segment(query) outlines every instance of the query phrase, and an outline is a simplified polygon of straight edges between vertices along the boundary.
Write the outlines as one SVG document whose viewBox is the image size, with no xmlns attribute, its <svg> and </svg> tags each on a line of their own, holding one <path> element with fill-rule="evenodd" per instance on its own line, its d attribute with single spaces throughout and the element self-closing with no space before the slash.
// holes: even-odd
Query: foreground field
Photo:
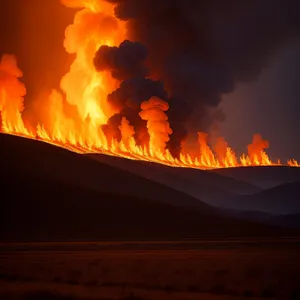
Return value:
<svg viewBox="0 0 300 300">
<path fill-rule="evenodd" d="M 255 242 L 229 241 L 208 242 L 166 243 L 106 243 L 25 244 L 1 245 L 0 260 L 0 299 L 7 299 L 140 299 L 210 299 L 299 299 L 300 275 L 299 249 L 300 245 L 298 241 Z"/>
</svg>

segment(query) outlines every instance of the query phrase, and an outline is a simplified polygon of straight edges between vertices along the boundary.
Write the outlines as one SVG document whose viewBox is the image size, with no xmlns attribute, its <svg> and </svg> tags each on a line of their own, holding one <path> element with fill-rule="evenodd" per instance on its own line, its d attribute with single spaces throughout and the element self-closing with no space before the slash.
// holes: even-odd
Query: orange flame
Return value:
<svg viewBox="0 0 300 300">
<path fill-rule="evenodd" d="M 172 166 L 205 169 L 228 167 L 265 165 L 279 165 L 281 162 L 273 162 L 265 151 L 270 144 L 259 135 L 254 135 L 252 143 L 248 147 L 248 154 L 242 154 L 239 158 L 223 138 L 218 138 L 213 150 L 209 145 L 208 135 L 204 133 L 198 133 L 199 152 L 197 156 L 186 153 L 180 153 L 179 158 L 174 158 L 166 148 L 166 144 L 172 132 L 166 112 L 169 108 L 168 104 L 162 100 L 154 97 L 142 103 L 139 115 L 142 119 L 147 121 L 147 127 L 150 138 L 148 145 L 139 146 L 134 138 L 136 128 L 124 117 L 119 128 L 121 135 L 121 141 L 112 139 L 105 135 L 101 126 L 107 123 L 108 119 L 117 112 L 118 108 L 110 106 L 106 96 L 116 89 L 120 82 L 113 78 L 108 71 L 97 72 L 93 65 L 94 56 L 100 45 L 116 46 L 126 39 L 126 23 L 114 17 L 114 6 L 106 1 L 94 0 L 62 0 L 63 4 L 69 7 L 82 8 L 75 15 L 73 23 L 66 29 L 64 45 L 67 52 L 75 56 L 69 71 L 61 80 L 61 93 L 54 89 L 46 103 L 49 103 L 48 113 L 36 127 L 24 123 L 22 116 L 24 97 L 26 93 L 25 87 L 20 80 L 22 73 L 17 66 L 16 59 L 8 54 L 3 56 L 0 63 L 0 122 L 2 132 L 40 140 L 80 153 L 101 153 L 135 159 L 161 163 Z M 299 167 L 300 163 L 292 159 L 286 163 L 290 166 Z M 77 115 L 67 109 L 66 102 L 77 110 Z"/>
</svg>

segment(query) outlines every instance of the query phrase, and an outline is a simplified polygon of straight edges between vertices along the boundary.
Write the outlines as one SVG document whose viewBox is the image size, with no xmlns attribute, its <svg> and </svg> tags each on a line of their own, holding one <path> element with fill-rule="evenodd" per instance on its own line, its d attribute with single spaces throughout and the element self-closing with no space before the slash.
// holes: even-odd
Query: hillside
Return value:
<svg viewBox="0 0 300 300">
<path fill-rule="evenodd" d="M 0 180 L 0 186 L 2 193 L 0 208 L 0 236 L 2 240 L 55 240 L 76 239 L 81 240 L 98 239 L 102 240 L 121 239 L 171 239 L 217 237 L 278 236 L 294 234 L 287 230 L 234 219 L 218 214 L 217 210 L 191 197 L 170 188 L 105 164 L 97 163 L 91 159 L 44 143 L 6 135 L 2 135 L 2 145 L 1 149 L 2 169 Z"/>
<path fill-rule="evenodd" d="M 293 167 L 279 166 L 272 166 L 268 167 L 264 166 L 265 167 L 246 167 L 234 168 L 220 169 L 212 171 L 214 173 L 240 180 L 250 183 L 265 189 L 270 188 L 287 183 L 298 181 L 300 181 L 300 168 Z"/>
<path fill-rule="evenodd" d="M 229 198 L 224 200 L 222 206 L 223 208 L 239 210 L 246 211 L 254 211 L 275 214 L 293 214 L 300 213 L 300 181 L 288 183 L 251 195 L 240 196 Z"/>
<path fill-rule="evenodd" d="M 194 198 L 164 185 L 144 178 L 124 170 L 122 170 L 106 164 L 98 163 L 91 159 L 83 155 L 77 154 L 55 146 L 41 142 L 7 135 L 0 135 L 0 139 L 1 175 L 1 179 L 6 177 L 10 174 L 21 178 L 42 178 L 46 180 L 54 180 L 72 186 L 76 186 L 93 190 L 103 193 L 114 193 L 124 195 L 129 195 L 172 204 L 188 207 L 198 207 L 202 209 L 209 209 L 209 206 Z M 34 179 L 32 184 L 35 185 Z"/>
<path fill-rule="evenodd" d="M 218 206 L 220 201 L 221 201 L 225 198 L 233 197 L 234 195 L 247 194 L 251 194 L 260 191 L 260 189 L 253 185 L 230 177 L 220 175 L 216 173 L 201 170 L 184 168 L 175 168 L 164 165 L 147 162 L 131 160 L 126 160 L 121 158 L 96 154 L 89 154 L 88 156 L 102 163 L 119 168 L 119 169 L 126 170 L 145 178 L 163 184 L 181 191 L 205 202 L 211 205 Z"/>
<path fill-rule="evenodd" d="M 34 177 L 22 177 L 9 175 L 2 179 L 0 187 L 5 197 L 2 197 L 0 207 L 0 240 L 32 240 L 39 241 L 62 240 L 161 240 L 168 240 L 192 238 L 243 237 L 274 236 L 282 236 L 292 234 L 286 230 L 220 216 L 211 211 L 194 211 L 162 203 L 119 194 L 101 193 L 79 187 L 65 185 L 51 180 Z"/>
<path fill-rule="evenodd" d="M 277 226 L 279 225 L 280 226 L 294 228 L 299 228 L 300 230 L 300 213 L 296 213 L 298 214 L 290 214 L 278 216 L 273 216 L 275 217 L 271 218 L 269 224 L 273 224 Z"/>
</svg>

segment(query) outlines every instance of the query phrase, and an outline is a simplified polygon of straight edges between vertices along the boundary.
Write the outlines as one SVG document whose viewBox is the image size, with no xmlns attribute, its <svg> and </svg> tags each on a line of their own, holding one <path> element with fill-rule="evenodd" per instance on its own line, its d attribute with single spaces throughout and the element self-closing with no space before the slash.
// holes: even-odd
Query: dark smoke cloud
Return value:
<svg viewBox="0 0 300 300">
<path fill-rule="evenodd" d="M 125 117 L 130 123 L 134 125 L 135 134 L 134 136 L 136 141 L 138 145 L 145 145 L 149 143 L 149 136 L 147 128 L 147 122 L 141 119 L 138 114 L 140 112 L 140 108 L 134 107 L 136 108 L 130 107 L 124 107 L 120 112 L 114 115 L 108 120 L 107 124 L 102 126 L 103 131 L 107 137 L 109 137 L 108 141 L 110 142 L 112 138 L 120 142 L 122 135 L 121 137 L 121 132 L 119 128 L 121 124 L 122 118 Z"/>
<path fill-rule="evenodd" d="M 118 109 L 122 109 L 122 108 L 126 107 L 130 108 L 134 110 L 140 110 L 140 106 L 142 102 L 147 100 L 154 96 L 158 97 L 166 101 L 168 96 L 164 88 L 163 84 L 159 81 L 155 81 L 151 79 L 142 77 L 131 78 L 123 81 L 118 89 L 108 96 L 108 100 L 109 104 Z"/>
<path fill-rule="evenodd" d="M 127 41 L 122 42 L 119 47 L 101 46 L 97 52 L 94 61 L 97 71 L 110 70 L 113 77 L 120 80 L 124 80 L 136 77 L 145 77 L 147 73 L 147 69 L 144 64 L 147 57 L 147 51 L 145 47 L 140 43 L 135 42 L 135 43 L 125 40 Z"/>
<path fill-rule="evenodd" d="M 165 100 L 167 99 L 167 93 L 164 89 L 163 84 L 159 81 L 155 81 L 151 79 L 142 77 L 134 77 L 121 82 L 120 87 L 108 96 L 108 103 L 113 107 L 119 111 L 119 113 L 111 117 L 107 125 L 104 126 L 105 133 L 119 140 L 121 137 L 119 130 L 119 126 L 121 122 L 122 117 L 126 117 L 129 122 L 135 126 L 135 136 L 138 143 L 143 145 L 148 142 L 149 138 L 147 131 L 147 122 L 141 119 L 139 115 L 141 108 L 141 103 L 148 100 L 152 97 L 155 96 Z"/>
<path fill-rule="evenodd" d="M 187 138 L 188 132 L 185 126 L 185 123 L 192 112 L 191 108 L 183 98 L 174 97 L 169 99 L 169 105 L 170 107 L 167 113 L 169 120 L 170 125 L 173 131 L 172 135 L 170 136 L 170 140 L 167 144 L 167 147 L 171 152 L 174 157 L 178 157 L 181 149 L 181 142 Z"/>
<path fill-rule="evenodd" d="M 147 130 L 147 122 L 141 119 L 139 115 L 141 108 L 141 103 L 148 100 L 154 96 L 167 101 L 168 95 L 162 82 L 147 78 L 148 72 L 146 65 L 147 53 L 146 49 L 141 43 L 135 42 L 131 42 L 126 40 L 117 47 L 101 46 L 95 55 L 94 62 L 95 67 L 98 71 L 109 70 L 114 78 L 121 80 L 119 88 L 110 94 L 107 99 L 110 105 L 119 112 L 110 118 L 107 124 L 102 127 L 107 136 L 118 140 L 122 139 L 119 127 L 124 116 L 130 123 L 134 125 L 135 131 L 135 137 L 138 143 L 142 145 L 149 142 L 149 136 Z"/>
<path fill-rule="evenodd" d="M 145 125 L 136 114 L 140 109 L 141 102 L 147 100 L 152 96 L 157 96 L 170 103 L 170 109 L 167 113 L 173 131 L 168 146 L 174 155 L 178 154 L 181 141 L 187 137 L 188 132 L 213 130 L 217 128 L 217 124 L 226 118 L 219 106 L 223 94 L 232 92 L 238 82 L 255 80 L 269 63 L 279 47 L 285 44 L 290 38 L 299 33 L 300 15 L 298 0 L 226 0 L 184 0 L 105 0 L 115 4 L 115 15 L 119 18 L 127 21 L 129 39 L 134 42 L 125 41 L 118 47 L 101 47 L 95 58 L 95 65 L 99 71 L 109 69 L 115 78 L 123 80 L 119 89 L 108 96 L 108 101 L 120 110 L 119 117 L 114 116 L 110 122 L 118 125 L 122 116 L 129 116 L 129 121 L 140 129 L 145 129 Z M 158 78 L 164 82 L 154 81 L 145 77 Z M 148 70 L 144 66 L 147 59 Z"/>
<path fill-rule="evenodd" d="M 145 46 L 138 42 L 133 42 L 126 40 L 119 45 L 119 47 L 101 46 L 95 54 L 94 63 L 96 70 L 100 71 L 109 70 L 113 77 L 121 81 L 119 88 L 107 96 L 108 103 L 119 112 L 111 117 L 108 122 L 102 129 L 108 137 L 116 139 L 120 141 L 121 137 L 120 126 L 122 118 L 125 117 L 135 127 L 135 138 L 138 144 L 143 145 L 149 143 L 149 136 L 147 128 L 147 122 L 139 117 L 142 102 L 149 100 L 152 97 L 157 97 L 172 104 L 168 114 L 169 121 L 171 125 L 175 130 L 168 143 L 168 147 L 175 156 L 179 155 L 181 141 L 188 135 L 183 123 L 191 113 L 187 104 L 183 99 L 168 99 L 168 94 L 162 82 L 148 78 L 149 74 L 148 70 L 146 66 L 147 52 Z"/>
<path fill-rule="evenodd" d="M 115 4 L 115 13 L 118 18 L 128 21 L 129 40 L 137 41 L 147 46 L 150 74 L 154 74 L 163 80 L 170 96 L 179 99 L 185 99 L 193 112 L 186 124 L 193 130 L 208 130 L 213 123 L 224 120 L 224 116 L 217 108 L 222 98 L 222 94 L 231 92 L 238 82 L 255 80 L 268 64 L 279 47 L 285 44 L 290 38 L 299 33 L 300 13 L 299 0 L 205 0 L 106 0 Z M 175 103 L 170 103 L 171 108 Z"/>
</svg>

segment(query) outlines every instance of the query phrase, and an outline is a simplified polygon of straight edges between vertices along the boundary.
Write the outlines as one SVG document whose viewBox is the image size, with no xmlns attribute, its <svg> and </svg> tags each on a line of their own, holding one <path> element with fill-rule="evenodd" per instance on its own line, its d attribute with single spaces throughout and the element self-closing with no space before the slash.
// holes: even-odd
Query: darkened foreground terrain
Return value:
<svg viewBox="0 0 300 300">
<path fill-rule="evenodd" d="M 84 299 L 115 300 L 163 300 L 167 299 L 186 300 L 203 299 L 207 300 L 252 299 L 300 299 L 300 261 L 299 256 L 300 244 L 299 240 L 255 240 L 249 241 L 235 240 L 217 241 L 158 243 L 84 243 L 4 244 L 0 245 L 0 299 L 25 300 Z"/>
<path fill-rule="evenodd" d="M 21 178 L 7 174 L 1 181 L 1 190 L 7 196 L 1 199 L 0 206 L 0 239 L 5 240 L 37 240 L 42 241 L 71 239 L 82 240 L 101 239 L 99 240 L 156 239 L 201 238 L 205 237 L 282 236 L 299 235 L 298 231 L 284 229 L 236 219 L 220 215 L 210 207 L 203 205 L 203 208 L 191 209 L 175 206 L 145 199 L 136 198 L 132 196 L 98 192 L 80 187 L 65 185 L 58 182 L 32 176 Z"/>
<path fill-rule="evenodd" d="M 293 196 L 289 188 L 264 191 L 252 184 L 211 172 L 165 167 L 110 158 L 103 162 L 104 156 L 90 157 L 76 154 L 45 143 L 0 134 L 1 141 L 0 154 L 2 160 L 0 178 L 1 197 L 0 208 L 0 299 L 11 300 L 131 300 L 172 299 L 179 300 L 279 299 L 300 299 L 299 229 L 283 228 L 288 224 L 295 228 L 300 215 L 278 216 L 265 224 L 261 222 L 270 218 L 269 214 L 249 212 L 223 210 L 201 201 L 201 194 L 207 199 L 223 202 L 227 198 L 251 204 L 256 195 L 267 195 L 271 201 L 253 202 L 266 207 L 275 207 L 271 199 L 276 199 L 277 210 L 284 210 L 284 195 Z M 298 204 L 292 198 L 289 207 Z M 298 184 L 290 184 L 295 192 Z M 287 191 L 280 196 L 279 191 Z"/>
<path fill-rule="evenodd" d="M 227 216 L 218 210 L 184 193 L 134 174 L 51 145 L 39 142 L 11 136 L 1 135 L 2 140 L 1 155 L 2 160 L 0 182 L 2 197 L 0 204 L 0 239 L 8 241 L 15 240 L 39 241 L 60 240 L 154 240 L 158 239 L 163 240 L 193 238 L 218 237 L 299 236 L 299 231 L 286 229 L 238 219 Z"/>
</svg>

